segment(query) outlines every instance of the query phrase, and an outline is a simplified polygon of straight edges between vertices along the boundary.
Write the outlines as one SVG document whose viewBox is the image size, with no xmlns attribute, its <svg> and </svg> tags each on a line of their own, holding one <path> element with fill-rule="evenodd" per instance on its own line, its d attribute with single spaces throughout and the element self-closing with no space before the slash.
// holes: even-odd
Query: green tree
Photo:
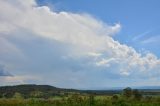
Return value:
<svg viewBox="0 0 160 106">
<path fill-rule="evenodd" d="M 13 96 L 13 94 L 9 92 L 5 92 L 7 93 L 3 93 L 2 96 L 4 98 L 12 98 Z"/>
<path fill-rule="evenodd" d="M 113 95 L 112 98 L 112 100 L 118 100 L 119 99 L 118 95 Z"/>
<path fill-rule="evenodd" d="M 13 97 L 13 98 L 18 99 L 23 99 L 23 97 L 20 93 L 16 92 Z"/>
<path fill-rule="evenodd" d="M 35 91 L 31 92 L 30 96 L 36 98 L 40 98 L 44 96 L 43 92 L 39 91 Z"/>
<path fill-rule="evenodd" d="M 95 103 L 94 95 L 92 93 L 89 97 L 89 102 L 90 106 L 93 106 Z"/>
<path fill-rule="evenodd" d="M 123 92 L 123 96 L 127 97 L 125 98 L 130 98 L 132 95 L 132 89 L 129 87 L 128 87 L 124 89 Z"/>
<path fill-rule="evenodd" d="M 141 100 L 142 96 L 142 94 L 136 89 L 132 91 L 134 98 L 134 99 L 139 100 Z"/>
</svg>

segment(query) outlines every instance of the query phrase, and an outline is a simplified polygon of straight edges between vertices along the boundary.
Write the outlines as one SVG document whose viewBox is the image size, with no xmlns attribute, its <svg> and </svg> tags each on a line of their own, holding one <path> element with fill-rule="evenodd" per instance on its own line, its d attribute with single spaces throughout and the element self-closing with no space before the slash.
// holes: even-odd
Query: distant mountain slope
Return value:
<svg viewBox="0 0 160 106">
<path fill-rule="evenodd" d="M 152 89 L 150 90 L 159 89 L 160 91 L 160 86 L 143 86 L 139 87 L 135 87 L 136 89 Z M 134 87 L 133 87 L 133 88 L 134 88 Z"/>
<path fill-rule="evenodd" d="M 78 92 L 78 90 L 70 89 L 66 89 L 58 88 L 53 86 L 45 85 L 39 85 L 29 84 L 27 84 L 25 85 L 8 86 L 1 86 L 0 89 L 0 97 L 4 96 L 9 97 L 13 97 L 16 92 L 17 94 L 17 92 L 23 95 L 23 97 L 29 97 L 35 94 L 36 95 L 41 94 L 41 96 L 44 95 L 42 96 L 47 96 L 47 97 L 49 96 L 60 95 L 60 93 L 69 92 Z M 39 94 L 36 94 L 37 93 Z"/>
</svg>

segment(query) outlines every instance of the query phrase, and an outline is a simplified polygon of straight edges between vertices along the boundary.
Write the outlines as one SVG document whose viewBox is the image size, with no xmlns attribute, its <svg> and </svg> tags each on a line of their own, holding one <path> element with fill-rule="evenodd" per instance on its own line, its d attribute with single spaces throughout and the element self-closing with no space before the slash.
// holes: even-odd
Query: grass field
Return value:
<svg viewBox="0 0 160 106">
<path fill-rule="evenodd" d="M 21 85 L 19 86 L 1 87 L 0 94 L 0 106 L 160 106 L 160 99 L 159 90 L 140 90 L 132 89 L 128 87 L 122 90 L 118 91 L 108 90 L 110 91 L 95 91 L 91 90 L 89 91 L 65 89 L 59 89 L 54 87 L 48 86 L 27 85 L 26 85 Z"/>
<path fill-rule="evenodd" d="M 127 98 L 119 96 L 116 98 L 113 96 L 98 96 L 88 95 L 84 96 L 80 95 L 71 95 L 67 97 L 55 97 L 47 99 L 38 98 L 40 99 L 34 98 L 25 99 L 21 98 L 9 98 L 11 99 L 1 98 L 0 101 L 0 106 L 160 106 L 160 97 L 154 97 L 150 98 L 148 97 L 144 97 L 140 100 L 137 100 L 133 98 Z"/>
</svg>

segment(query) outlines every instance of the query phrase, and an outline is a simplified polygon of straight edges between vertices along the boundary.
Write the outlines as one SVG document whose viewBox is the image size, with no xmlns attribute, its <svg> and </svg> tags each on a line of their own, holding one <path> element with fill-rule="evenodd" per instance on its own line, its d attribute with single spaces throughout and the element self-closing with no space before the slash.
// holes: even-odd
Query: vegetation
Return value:
<svg viewBox="0 0 160 106">
<path fill-rule="evenodd" d="M 107 92 L 106 90 L 102 96 L 102 91 L 85 91 L 70 89 L 62 89 L 54 87 L 49 86 L 31 85 L 18 85 L 20 86 L 4 87 L 0 87 L 0 106 L 160 106 L 160 96 L 148 95 L 144 95 L 144 91 L 140 90 L 140 91 L 135 89 L 127 88 L 123 90 L 118 92 L 117 91 L 113 92 L 112 90 L 112 94 Z"/>
</svg>

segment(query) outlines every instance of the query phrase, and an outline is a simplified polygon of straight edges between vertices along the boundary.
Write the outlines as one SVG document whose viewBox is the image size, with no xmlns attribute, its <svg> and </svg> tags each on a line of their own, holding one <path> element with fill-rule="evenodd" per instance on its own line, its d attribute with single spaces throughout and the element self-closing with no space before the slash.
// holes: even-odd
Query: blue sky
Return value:
<svg viewBox="0 0 160 106">
<path fill-rule="evenodd" d="M 129 45 L 133 47 L 138 51 L 142 51 L 141 49 L 143 48 L 150 51 L 154 53 L 159 57 L 160 57 L 159 48 L 160 50 L 160 44 L 156 41 L 151 42 L 146 44 L 141 43 L 142 41 L 150 38 L 155 36 L 155 37 L 159 38 L 155 40 L 159 40 L 160 40 L 160 26 L 160 22 L 158 21 L 160 18 L 159 9 L 160 11 L 160 5 L 159 7 L 160 1 L 158 0 L 118 0 L 120 1 L 114 0 L 100 0 L 102 1 L 96 0 L 75 0 L 77 1 L 69 0 L 37 0 L 40 6 L 41 5 L 46 5 L 50 6 L 53 10 L 60 11 L 67 11 L 77 13 L 88 13 L 95 17 L 96 18 L 101 20 L 111 25 L 118 22 L 122 24 L 122 28 L 120 32 L 114 38 L 120 42 Z M 132 40 L 136 37 L 136 38 L 139 38 L 135 40 Z M 137 36 L 141 36 L 142 37 L 137 37 Z"/>
<path fill-rule="evenodd" d="M 119 1 L 113 0 L 75 0 L 77 1 L 69 0 L 14 0 L 16 1 L 8 0 L 1 0 L 0 3 L 0 85 L 30 84 L 47 84 L 59 87 L 83 89 L 103 89 L 112 87 L 143 86 L 160 86 L 160 52 L 159 54 L 160 46 L 159 39 L 160 41 L 160 26 L 159 24 L 160 14 L 158 14 L 160 9 L 159 5 L 160 1 L 158 0 L 140 0 L 142 1 L 134 0 L 123 0 Z"/>
</svg>

